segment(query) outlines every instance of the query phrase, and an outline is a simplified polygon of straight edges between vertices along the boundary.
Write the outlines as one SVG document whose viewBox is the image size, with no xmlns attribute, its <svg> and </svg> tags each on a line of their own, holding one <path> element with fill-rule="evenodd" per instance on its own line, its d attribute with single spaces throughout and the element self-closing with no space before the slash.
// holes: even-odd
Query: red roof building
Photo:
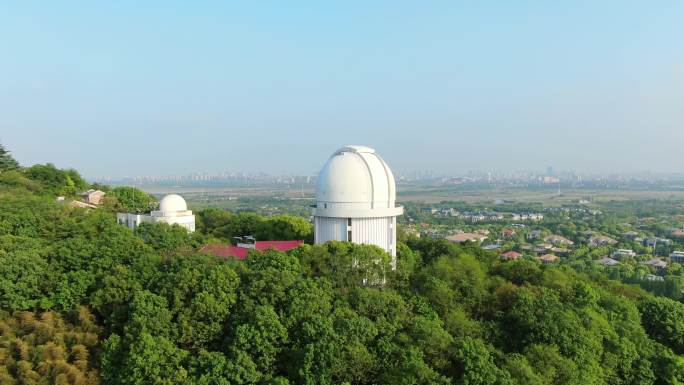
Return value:
<svg viewBox="0 0 684 385">
<path fill-rule="evenodd" d="M 515 251 L 511 251 L 501 254 L 501 258 L 511 260 L 515 260 L 520 258 L 521 256 L 522 258 L 522 254 Z"/>
<path fill-rule="evenodd" d="M 199 250 L 201 252 L 224 258 L 228 257 L 232 257 L 239 260 L 245 260 L 249 251 L 252 250 L 265 251 L 269 249 L 273 249 L 279 251 L 286 251 L 294 249 L 305 243 L 303 240 L 292 240 L 290 241 L 257 241 L 250 247 L 227 245 L 213 244 L 215 245 L 206 245 Z"/>
</svg>

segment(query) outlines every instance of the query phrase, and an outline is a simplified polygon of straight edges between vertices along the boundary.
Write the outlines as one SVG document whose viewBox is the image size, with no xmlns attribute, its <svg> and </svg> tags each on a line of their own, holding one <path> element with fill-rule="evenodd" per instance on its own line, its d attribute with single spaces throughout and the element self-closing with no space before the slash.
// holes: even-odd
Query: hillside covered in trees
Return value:
<svg viewBox="0 0 684 385">
<path fill-rule="evenodd" d="M 209 210 L 198 213 L 198 232 L 190 235 L 180 228 L 154 224 L 132 231 L 117 224 L 114 213 L 119 208 L 143 210 L 155 201 L 141 191 L 111 189 L 110 201 L 94 211 L 56 202 L 56 195 L 71 196 L 90 186 L 73 170 L 60 170 L 49 164 L 20 168 L 4 150 L 0 155 L 0 384 L 185 384 L 208 385 L 251 384 L 438 384 L 491 385 L 684 384 L 684 304 L 611 279 L 599 273 L 580 273 L 566 266 L 545 266 L 529 260 L 501 261 L 497 255 L 473 247 L 452 245 L 444 240 L 405 238 L 399 247 L 397 271 L 389 270 L 389 257 L 377 247 L 336 242 L 320 246 L 306 245 L 287 253 L 273 251 L 250 255 L 246 261 L 223 260 L 197 252 L 208 241 L 224 240 L 248 230 L 264 237 L 310 237 L 311 228 L 303 218 L 268 218 Z M 144 202 L 144 207 L 131 208 L 127 202 Z"/>
</svg>

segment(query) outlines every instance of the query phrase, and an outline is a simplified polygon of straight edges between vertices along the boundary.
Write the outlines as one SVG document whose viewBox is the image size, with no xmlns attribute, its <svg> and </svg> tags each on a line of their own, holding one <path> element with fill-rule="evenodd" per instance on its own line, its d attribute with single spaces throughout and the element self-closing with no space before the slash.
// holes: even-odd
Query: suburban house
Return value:
<svg viewBox="0 0 684 385">
<path fill-rule="evenodd" d="M 516 234 L 516 232 L 514 230 L 510 229 L 506 229 L 502 231 L 501 236 L 504 238 L 513 238 Z"/>
<path fill-rule="evenodd" d="M 522 257 L 523 256 L 522 254 L 515 251 L 509 251 L 507 252 L 500 255 L 502 256 L 499 256 L 503 259 L 510 260 L 516 260 Z"/>
<path fill-rule="evenodd" d="M 540 221 L 544 219 L 544 215 L 539 213 L 525 213 L 521 214 L 512 214 L 512 220 L 515 221 Z"/>
<path fill-rule="evenodd" d="M 642 262 L 642 265 L 644 265 L 656 268 L 657 270 L 661 270 L 666 268 L 668 263 L 659 259 L 651 259 L 651 260 L 644 262 Z"/>
<path fill-rule="evenodd" d="M 493 244 L 491 244 L 482 246 L 482 249 L 485 250 L 491 251 L 492 250 L 496 250 L 502 247 L 501 246 L 501 245 L 497 243 Z"/>
<path fill-rule="evenodd" d="M 670 256 L 672 262 L 675 262 L 684 264 L 684 251 L 674 251 Z"/>
<path fill-rule="evenodd" d="M 544 238 L 544 241 L 555 245 L 572 245 L 575 243 L 574 242 L 562 236 L 558 235 L 551 235 Z"/>
<path fill-rule="evenodd" d="M 617 258 L 630 257 L 634 257 L 637 255 L 636 254 L 633 250 L 629 249 L 618 249 L 612 253 L 612 257 Z"/>
<path fill-rule="evenodd" d="M 651 281 L 661 282 L 664 281 L 664 277 L 656 275 L 650 274 L 648 274 L 644 276 L 644 280 Z"/>
<path fill-rule="evenodd" d="M 541 237 L 542 233 L 542 231 L 540 230 L 532 230 L 526 234 L 526 239 L 529 240 L 533 240 Z"/>
<path fill-rule="evenodd" d="M 555 255 L 551 254 L 546 254 L 537 258 L 541 263 L 545 264 L 549 264 L 553 263 L 559 259 L 559 257 Z"/>
<path fill-rule="evenodd" d="M 677 230 L 672 231 L 671 235 L 674 237 L 679 238 L 684 238 L 684 230 L 680 229 L 675 229 Z"/>
<path fill-rule="evenodd" d="M 588 244 L 590 247 L 609 246 L 613 246 L 615 245 L 619 242 L 607 236 L 593 236 L 593 237 L 589 239 Z"/>
<path fill-rule="evenodd" d="M 485 240 L 487 236 L 481 234 L 475 233 L 457 233 L 459 234 L 454 234 L 446 237 L 447 240 L 453 243 L 458 243 L 458 244 L 466 242 L 477 242 L 479 243 Z"/>
<path fill-rule="evenodd" d="M 549 250 L 555 254 L 560 255 L 564 255 L 564 256 L 569 254 L 571 250 L 566 248 L 556 247 L 554 247 Z"/>
<path fill-rule="evenodd" d="M 672 242 L 668 239 L 655 237 L 647 237 L 643 239 L 643 245 L 649 247 L 655 247 L 658 245 L 668 245 Z"/>
<path fill-rule="evenodd" d="M 596 261 L 596 263 L 606 266 L 614 266 L 620 264 L 620 262 L 612 258 L 608 257 L 605 257 L 601 259 Z"/>
</svg>

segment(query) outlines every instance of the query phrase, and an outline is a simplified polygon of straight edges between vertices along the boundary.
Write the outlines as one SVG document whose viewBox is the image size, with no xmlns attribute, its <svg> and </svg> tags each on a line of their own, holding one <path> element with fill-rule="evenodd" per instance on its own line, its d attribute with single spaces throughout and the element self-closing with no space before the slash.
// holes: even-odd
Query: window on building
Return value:
<svg viewBox="0 0 684 385">
<path fill-rule="evenodd" d="M 350 218 L 348 218 L 347 224 L 348 226 L 352 226 L 352 219 Z"/>
<path fill-rule="evenodd" d="M 348 237 L 347 241 L 348 239 L 348 241 L 352 241 L 352 232 L 353 231 L 349 230 L 347 235 Z"/>
</svg>

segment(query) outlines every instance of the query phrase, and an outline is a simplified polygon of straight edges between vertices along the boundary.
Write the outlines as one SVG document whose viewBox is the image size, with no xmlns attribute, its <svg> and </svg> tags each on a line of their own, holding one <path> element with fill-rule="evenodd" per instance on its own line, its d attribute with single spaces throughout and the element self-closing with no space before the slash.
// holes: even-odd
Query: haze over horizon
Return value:
<svg viewBox="0 0 684 385">
<path fill-rule="evenodd" d="M 233 4 L 207 1 L 188 3 L 170 1 L 98 3 L 74 1 L 11 1 L 0 4 L 0 49 L 0 140 L 23 165 L 48 162 L 77 169 L 87 176 L 183 175 L 198 171 L 238 170 L 256 172 L 314 174 L 335 149 L 351 143 L 373 146 L 399 174 L 421 169 L 453 174 L 473 170 L 545 170 L 547 166 L 581 172 L 681 172 L 684 137 L 684 51 L 682 47 L 684 2 L 607 1 L 557 2 L 392 2 L 319 4 L 266 2 Z"/>
</svg>

